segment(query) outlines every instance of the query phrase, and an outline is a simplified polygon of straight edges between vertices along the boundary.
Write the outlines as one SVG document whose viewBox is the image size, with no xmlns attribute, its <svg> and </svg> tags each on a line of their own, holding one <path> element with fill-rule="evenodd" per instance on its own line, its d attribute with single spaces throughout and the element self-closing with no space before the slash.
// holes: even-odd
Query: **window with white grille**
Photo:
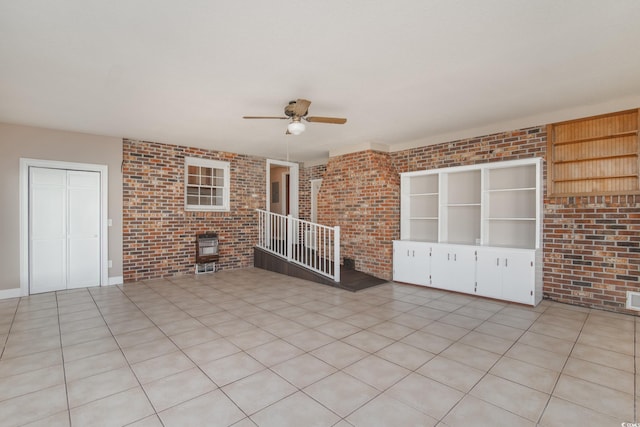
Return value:
<svg viewBox="0 0 640 427">
<path fill-rule="evenodd" d="M 229 211 L 230 169 L 229 162 L 187 157 L 185 159 L 185 210 L 214 211 Z"/>
</svg>

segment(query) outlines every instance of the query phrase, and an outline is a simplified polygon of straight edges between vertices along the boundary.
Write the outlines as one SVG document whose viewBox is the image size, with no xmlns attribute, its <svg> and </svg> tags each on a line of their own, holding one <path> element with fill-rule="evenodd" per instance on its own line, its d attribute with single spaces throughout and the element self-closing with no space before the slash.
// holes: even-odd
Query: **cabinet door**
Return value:
<svg viewBox="0 0 640 427">
<path fill-rule="evenodd" d="M 506 300 L 533 305 L 534 301 L 533 293 L 535 285 L 535 252 L 519 251 L 506 254 L 503 263 L 502 297 Z"/>
<path fill-rule="evenodd" d="M 476 252 L 475 247 L 469 246 L 470 247 L 458 246 L 453 252 L 453 256 L 450 262 L 450 269 L 451 285 L 450 289 L 458 292 L 473 293 L 474 289 L 476 270 Z"/>
<path fill-rule="evenodd" d="M 394 280 L 407 283 L 413 283 L 413 279 L 416 275 L 414 268 L 415 261 L 411 255 L 411 246 L 410 242 L 394 242 L 394 251 L 393 276 Z"/>
<path fill-rule="evenodd" d="M 504 258 L 507 253 L 497 250 L 479 248 L 477 251 L 477 264 L 476 287 L 476 294 L 479 295 L 499 299 L 503 297 L 503 270 Z"/>
<path fill-rule="evenodd" d="M 432 286 L 440 288 L 459 292 L 472 293 L 474 289 L 475 269 L 475 247 L 454 246 L 446 245 L 438 245 L 432 247 L 431 267 L 431 280 Z"/>
<path fill-rule="evenodd" d="M 533 294 L 535 278 L 534 260 L 535 251 L 515 251 L 508 249 L 480 248 L 478 250 L 477 261 L 476 294 L 484 296 L 528 304 L 533 304 Z"/>
<path fill-rule="evenodd" d="M 423 285 L 429 285 L 429 268 L 430 262 L 429 253 L 430 249 L 429 245 L 416 242 L 410 242 L 394 241 L 394 255 L 393 276 L 395 281 Z"/>
</svg>

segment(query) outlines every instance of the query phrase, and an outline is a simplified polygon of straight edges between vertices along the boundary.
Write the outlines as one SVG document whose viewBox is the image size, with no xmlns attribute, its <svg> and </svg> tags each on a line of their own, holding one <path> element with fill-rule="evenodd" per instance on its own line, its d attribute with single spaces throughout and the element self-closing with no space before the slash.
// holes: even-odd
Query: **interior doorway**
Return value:
<svg viewBox="0 0 640 427">
<path fill-rule="evenodd" d="M 267 205 L 266 210 L 283 215 L 291 215 L 296 218 L 298 217 L 298 188 L 299 166 L 297 163 L 273 160 L 267 160 L 267 176 L 266 195 Z"/>
<path fill-rule="evenodd" d="M 284 207 L 284 214 L 289 216 L 290 212 L 290 173 L 288 172 L 284 174 L 283 196 L 284 194 L 283 202 L 285 206 Z"/>
</svg>

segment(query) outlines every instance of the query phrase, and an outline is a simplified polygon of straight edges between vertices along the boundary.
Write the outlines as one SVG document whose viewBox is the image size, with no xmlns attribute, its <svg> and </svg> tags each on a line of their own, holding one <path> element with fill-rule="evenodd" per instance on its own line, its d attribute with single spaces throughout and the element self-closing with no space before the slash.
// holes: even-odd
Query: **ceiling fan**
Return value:
<svg viewBox="0 0 640 427">
<path fill-rule="evenodd" d="M 343 118 L 308 116 L 308 108 L 311 103 L 312 102 L 304 99 L 298 99 L 289 102 L 287 106 L 285 106 L 284 111 L 285 116 L 243 116 L 244 119 L 279 119 L 290 120 L 290 123 L 288 124 L 286 134 L 298 135 L 304 131 L 306 127 L 302 121 L 319 123 L 340 124 L 346 123 L 347 119 Z"/>
</svg>

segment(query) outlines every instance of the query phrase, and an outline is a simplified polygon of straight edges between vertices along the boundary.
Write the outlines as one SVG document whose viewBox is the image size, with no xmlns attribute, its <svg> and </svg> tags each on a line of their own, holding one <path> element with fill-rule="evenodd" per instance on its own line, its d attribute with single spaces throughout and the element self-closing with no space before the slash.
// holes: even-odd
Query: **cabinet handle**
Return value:
<svg viewBox="0 0 640 427">
<path fill-rule="evenodd" d="M 496 265 L 499 266 L 499 258 L 496 258 Z"/>
<path fill-rule="evenodd" d="M 450 255 L 448 252 L 447 257 L 448 262 L 450 259 Z"/>
<path fill-rule="evenodd" d="M 407 257 L 409 257 L 410 252 L 411 251 L 407 250 Z"/>
<path fill-rule="evenodd" d="M 415 257 L 415 250 L 412 251 L 412 256 Z"/>
<path fill-rule="evenodd" d="M 508 260 L 509 259 L 505 258 L 505 267 L 508 267 Z"/>
<path fill-rule="evenodd" d="M 457 254 L 454 254 L 454 261 L 457 261 Z"/>
</svg>

